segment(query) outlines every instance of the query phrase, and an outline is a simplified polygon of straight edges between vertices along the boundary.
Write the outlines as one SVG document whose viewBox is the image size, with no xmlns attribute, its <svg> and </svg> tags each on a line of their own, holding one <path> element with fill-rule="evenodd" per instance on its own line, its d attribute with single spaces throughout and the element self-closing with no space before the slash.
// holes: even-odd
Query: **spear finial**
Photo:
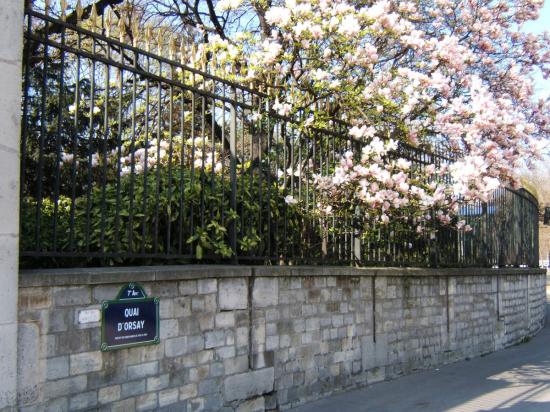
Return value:
<svg viewBox="0 0 550 412">
<path fill-rule="evenodd" d="M 49 15 L 50 5 L 50 0 L 45 0 L 44 3 L 44 13 L 47 17 Z"/>
<path fill-rule="evenodd" d="M 176 47 L 175 38 L 173 34 L 171 34 L 169 40 L 169 58 L 172 60 L 174 60 L 176 53 Z"/>
<path fill-rule="evenodd" d="M 185 40 L 183 36 L 182 37 L 180 43 L 180 62 L 182 65 L 185 64 L 185 56 L 187 52 L 187 50 L 185 44 Z"/>
<path fill-rule="evenodd" d="M 95 3 L 92 6 L 90 17 L 91 26 L 91 30 L 94 32 L 97 26 L 98 15 Z"/>
<path fill-rule="evenodd" d="M 157 54 L 162 56 L 163 40 L 163 31 L 162 27 L 159 27 L 157 33 Z"/>
<path fill-rule="evenodd" d="M 147 52 L 150 52 L 152 36 L 152 28 L 150 24 L 147 24 L 146 28 L 145 29 L 145 47 Z"/>
<path fill-rule="evenodd" d="M 207 58 L 206 47 L 203 43 L 201 58 L 201 66 L 202 70 L 206 72 Z"/>
<path fill-rule="evenodd" d="M 219 72 L 218 68 L 218 64 L 217 60 L 216 55 L 217 54 L 213 53 L 211 61 L 211 74 L 212 72 L 215 76 Z"/>
<path fill-rule="evenodd" d="M 126 33 L 126 29 L 125 16 L 124 16 L 122 11 L 121 11 L 118 23 L 119 34 L 119 38 L 120 42 L 124 42 L 125 41 Z"/>
<path fill-rule="evenodd" d="M 110 37 L 112 24 L 112 15 L 110 7 L 108 10 L 107 8 L 105 19 L 105 32 L 107 37 Z"/>
<path fill-rule="evenodd" d="M 77 0 L 76 6 L 75 9 L 77 21 L 77 24 L 81 23 L 83 11 L 82 7 L 81 0 Z"/>
<path fill-rule="evenodd" d="M 136 47 L 137 47 L 139 39 L 140 39 L 140 33 L 139 22 L 137 16 L 136 16 L 133 21 L 132 30 L 133 42 L 133 46 Z"/>
<path fill-rule="evenodd" d="M 196 53 L 197 55 L 196 45 L 194 44 L 192 45 L 191 56 L 191 64 L 193 68 L 196 68 Z"/>
</svg>

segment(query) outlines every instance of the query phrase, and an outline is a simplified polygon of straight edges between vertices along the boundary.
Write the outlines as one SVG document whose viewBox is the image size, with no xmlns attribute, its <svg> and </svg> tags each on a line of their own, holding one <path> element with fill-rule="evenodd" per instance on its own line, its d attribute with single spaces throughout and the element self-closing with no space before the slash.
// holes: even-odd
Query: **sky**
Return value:
<svg viewBox="0 0 550 412">
<path fill-rule="evenodd" d="M 529 22 L 523 26 L 523 30 L 527 32 L 537 33 L 541 33 L 545 31 L 550 31 L 550 0 L 545 0 L 544 6 L 540 13 L 539 18 L 535 21 Z M 540 74 L 535 78 L 536 84 L 536 93 L 537 97 L 541 97 L 546 98 L 550 96 L 550 79 L 544 80 Z"/>
<path fill-rule="evenodd" d="M 546 31 L 550 31 L 550 0 L 545 0 L 544 6 L 541 11 L 539 17 L 536 21 L 529 22 L 523 26 L 523 30 L 527 32 L 538 33 Z M 544 80 L 540 74 L 535 78 L 536 86 L 535 93 L 537 97 L 544 98 L 550 97 L 550 79 Z M 547 156 L 537 163 L 537 167 L 542 171 L 546 170 L 550 170 L 550 157 Z M 547 190 L 547 184 L 543 184 L 541 180 L 535 179 L 535 185 L 540 190 Z M 541 172 L 541 176 L 543 176 L 545 172 Z M 545 201 L 550 201 L 550 199 L 545 199 Z M 528 173 L 526 170 L 524 173 Z"/>
</svg>

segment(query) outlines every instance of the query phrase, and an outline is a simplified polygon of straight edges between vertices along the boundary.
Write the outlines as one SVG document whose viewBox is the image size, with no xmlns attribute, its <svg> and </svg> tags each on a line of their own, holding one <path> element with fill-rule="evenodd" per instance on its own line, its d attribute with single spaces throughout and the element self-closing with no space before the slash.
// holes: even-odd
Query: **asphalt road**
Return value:
<svg viewBox="0 0 550 412">
<path fill-rule="evenodd" d="M 337 395 L 292 409 L 293 412 L 343 412 L 347 411 L 368 412 L 438 412 L 442 411 L 457 412 L 490 411 L 523 412 L 550 412 L 550 327 L 549 322 L 538 335 L 528 342 L 482 357 L 447 365 L 437 369 L 419 372 L 405 377 Z"/>
</svg>

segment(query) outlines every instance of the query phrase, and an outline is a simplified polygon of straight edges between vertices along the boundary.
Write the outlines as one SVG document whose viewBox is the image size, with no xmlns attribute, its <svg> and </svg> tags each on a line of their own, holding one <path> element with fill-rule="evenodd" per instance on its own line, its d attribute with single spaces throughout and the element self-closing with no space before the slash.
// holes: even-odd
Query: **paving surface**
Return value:
<svg viewBox="0 0 550 412">
<path fill-rule="evenodd" d="M 456 363 L 432 370 L 417 373 L 394 380 L 373 385 L 369 387 L 340 394 L 292 409 L 293 412 L 342 412 L 346 411 L 371 412 L 432 412 L 439 411 L 462 412 L 486 411 L 529 412 L 550 412 L 550 327 L 549 322 L 538 335 L 528 342 L 482 357 Z"/>
</svg>

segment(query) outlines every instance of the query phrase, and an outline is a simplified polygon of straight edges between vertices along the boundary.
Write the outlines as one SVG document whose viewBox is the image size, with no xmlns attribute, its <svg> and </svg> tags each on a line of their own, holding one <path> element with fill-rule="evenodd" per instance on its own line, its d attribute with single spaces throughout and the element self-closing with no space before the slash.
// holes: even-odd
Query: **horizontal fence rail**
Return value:
<svg viewBox="0 0 550 412">
<path fill-rule="evenodd" d="M 403 265 L 432 266 L 538 265 L 538 204 L 530 194 L 499 188 L 486 204 L 463 204 L 459 213 L 473 229 L 470 233 L 442 228 L 433 239 L 417 235 L 413 227 L 389 225 L 369 225 L 366 236 L 359 233 L 366 225 L 359 212 L 329 217 L 318 214 L 318 199 L 311 182 L 313 176 L 331 174 L 345 150 L 361 151 L 360 143 L 350 138 L 347 125 L 334 120 L 332 130 L 299 127 L 298 123 L 275 114 L 268 95 L 35 11 L 27 10 L 25 32 L 22 141 L 21 146 L 21 260 L 23 266 L 64 266 L 148 263 L 231 262 L 235 263 Z M 418 173 L 428 164 L 448 164 L 450 156 L 401 145 L 395 155 L 409 159 Z"/>
</svg>

